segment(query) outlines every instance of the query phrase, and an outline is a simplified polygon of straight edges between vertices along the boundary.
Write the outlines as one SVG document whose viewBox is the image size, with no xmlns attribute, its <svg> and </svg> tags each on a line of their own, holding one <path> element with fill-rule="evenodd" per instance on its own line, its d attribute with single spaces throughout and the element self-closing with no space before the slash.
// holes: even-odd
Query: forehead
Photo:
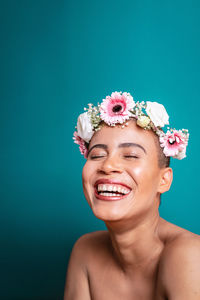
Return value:
<svg viewBox="0 0 200 300">
<path fill-rule="evenodd" d="M 103 124 L 102 128 L 94 134 L 92 138 L 90 143 L 90 147 L 91 147 L 96 144 L 104 144 L 112 146 L 116 146 L 121 143 L 137 143 L 144 147 L 147 151 L 149 149 L 150 151 L 156 149 L 155 138 L 156 138 L 154 133 L 150 130 L 145 130 L 138 126 L 134 120 L 128 120 L 128 125 L 123 127 L 122 129 L 122 125 L 117 125 L 113 127 Z"/>
</svg>

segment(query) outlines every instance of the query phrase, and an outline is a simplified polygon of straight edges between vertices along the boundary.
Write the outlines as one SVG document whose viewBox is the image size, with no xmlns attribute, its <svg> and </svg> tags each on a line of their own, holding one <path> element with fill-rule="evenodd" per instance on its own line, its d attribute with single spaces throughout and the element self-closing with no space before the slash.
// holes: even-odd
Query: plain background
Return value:
<svg viewBox="0 0 200 300">
<path fill-rule="evenodd" d="M 0 56 L 0 129 L 1 135 L 0 158 L 1 177 L 0 184 L 0 263 L 1 281 L 0 298 L 6 300 L 62 300 L 67 265 L 72 246 L 77 238 L 87 232 L 104 229 L 104 224 L 93 216 L 84 198 L 81 182 L 81 170 L 85 160 L 79 153 L 78 146 L 73 144 L 72 136 L 77 118 L 89 101 L 95 104 L 113 91 L 126 91 L 131 93 L 135 100 L 156 101 L 164 104 L 169 114 L 172 127 L 190 129 L 190 139 L 186 159 L 182 161 L 173 161 L 174 181 L 170 192 L 163 196 L 160 210 L 161 216 L 178 225 L 200 234 L 199 212 L 200 208 L 199 191 L 199 143 L 200 47 L 200 1 L 168 0 L 170 1 L 126 0 L 121 1 L 57 0 L 6 0 L 0 2 L 1 39 Z"/>
</svg>

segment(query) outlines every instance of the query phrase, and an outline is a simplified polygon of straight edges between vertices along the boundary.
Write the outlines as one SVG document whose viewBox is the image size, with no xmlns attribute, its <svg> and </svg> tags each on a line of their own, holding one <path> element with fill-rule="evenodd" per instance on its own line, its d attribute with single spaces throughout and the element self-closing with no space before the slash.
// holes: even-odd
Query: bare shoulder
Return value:
<svg viewBox="0 0 200 300">
<path fill-rule="evenodd" d="M 95 231 L 97 232 L 93 232 L 85 234 L 78 239 L 76 243 L 77 244 L 82 245 L 80 246 L 87 245 L 96 244 L 97 242 L 97 244 L 102 242 L 102 240 L 107 240 L 109 236 L 108 232 L 106 231 Z"/>
<path fill-rule="evenodd" d="M 199 262 L 200 265 L 200 236 L 188 232 L 184 232 L 168 243 L 166 244 L 163 252 L 161 258 L 161 262 L 164 268 L 166 267 L 168 269 L 172 264 L 178 266 L 179 261 L 182 265 L 183 259 L 185 263 L 185 259 L 189 265 L 190 262 L 191 263 L 195 262 L 195 263 Z"/>
<path fill-rule="evenodd" d="M 86 256 L 89 254 L 90 256 L 95 250 L 99 249 L 103 249 L 106 246 L 109 241 L 109 235 L 107 231 L 96 231 L 98 232 L 94 232 L 85 234 L 78 239 L 75 244 L 73 250 L 81 253 Z"/>
<path fill-rule="evenodd" d="M 165 245 L 164 250 L 161 257 L 161 262 L 162 260 L 163 264 L 168 263 L 174 259 L 180 260 L 179 259 L 179 258 L 188 257 L 194 258 L 194 256 L 199 256 L 200 259 L 200 236 L 174 225 L 172 225 L 175 229 L 173 233 L 170 238 L 167 239 Z"/>
<path fill-rule="evenodd" d="M 99 255 L 99 250 L 104 249 L 103 245 L 106 243 L 107 233 L 102 231 L 103 232 L 97 232 L 84 235 L 77 240 L 72 250 L 69 262 L 65 286 L 64 299 L 77 300 L 82 299 L 89 300 L 91 299 L 90 295 L 89 282 L 88 280 L 89 276 L 89 266 L 93 264 L 97 261 L 95 256 Z"/>
<path fill-rule="evenodd" d="M 162 254 L 160 260 L 160 280 L 167 296 L 171 299 L 171 297 L 177 297 L 177 299 L 199 299 L 200 295 L 200 236 L 178 227 L 175 228 L 174 234 L 166 243 Z"/>
<path fill-rule="evenodd" d="M 110 239 L 109 240 L 109 235 L 107 231 L 96 231 L 98 232 L 94 232 L 85 234 L 78 239 L 74 245 L 71 256 L 75 257 L 76 261 L 78 261 L 80 265 L 84 265 L 85 268 L 88 268 L 90 263 L 93 263 L 93 261 L 97 262 L 97 256 L 100 257 L 102 253 L 104 256 L 106 251 L 108 252 L 108 247 Z"/>
</svg>

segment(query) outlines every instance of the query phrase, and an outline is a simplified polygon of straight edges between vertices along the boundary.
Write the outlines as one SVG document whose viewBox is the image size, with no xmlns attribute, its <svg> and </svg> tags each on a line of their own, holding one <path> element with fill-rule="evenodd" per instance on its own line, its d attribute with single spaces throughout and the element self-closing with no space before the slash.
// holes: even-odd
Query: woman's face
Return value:
<svg viewBox="0 0 200 300">
<path fill-rule="evenodd" d="M 131 120 L 124 128 L 120 126 L 111 127 L 106 125 L 94 134 L 90 143 L 88 158 L 83 169 L 82 177 L 84 194 L 95 216 L 105 221 L 114 221 L 128 219 L 133 217 L 137 218 L 152 212 L 158 209 L 161 177 L 161 170 L 158 165 L 158 151 L 156 147 L 154 132 L 142 129 L 136 125 L 135 121 Z"/>
</svg>

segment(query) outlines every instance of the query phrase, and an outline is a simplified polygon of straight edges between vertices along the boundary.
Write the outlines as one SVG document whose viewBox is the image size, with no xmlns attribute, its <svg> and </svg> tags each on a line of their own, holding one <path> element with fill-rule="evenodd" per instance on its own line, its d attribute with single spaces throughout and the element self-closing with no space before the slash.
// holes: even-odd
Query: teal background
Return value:
<svg viewBox="0 0 200 300">
<path fill-rule="evenodd" d="M 113 91 L 128 91 L 138 100 L 158 101 L 164 104 L 168 111 L 172 126 L 179 128 L 189 128 L 191 134 L 188 149 L 188 158 L 182 161 L 173 161 L 174 179 L 171 191 L 163 196 L 160 210 L 162 217 L 200 235 L 199 209 L 200 205 L 198 192 L 199 184 L 199 124 L 200 64 L 200 1 L 156 0 L 91 1 L 28 0 L 0 1 L 1 36 L 0 59 L 0 130 L 1 134 L 0 161 L 1 172 L 0 203 L 0 247 L 1 299 L 28 300 L 62 299 L 68 258 L 73 244 L 78 237 L 87 232 L 103 229 L 105 225 L 93 216 L 83 196 L 81 182 L 81 169 L 84 163 L 77 146 L 73 144 L 72 137 L 77 117 L 89 102 L 96 103 Z"/>
</svg>

